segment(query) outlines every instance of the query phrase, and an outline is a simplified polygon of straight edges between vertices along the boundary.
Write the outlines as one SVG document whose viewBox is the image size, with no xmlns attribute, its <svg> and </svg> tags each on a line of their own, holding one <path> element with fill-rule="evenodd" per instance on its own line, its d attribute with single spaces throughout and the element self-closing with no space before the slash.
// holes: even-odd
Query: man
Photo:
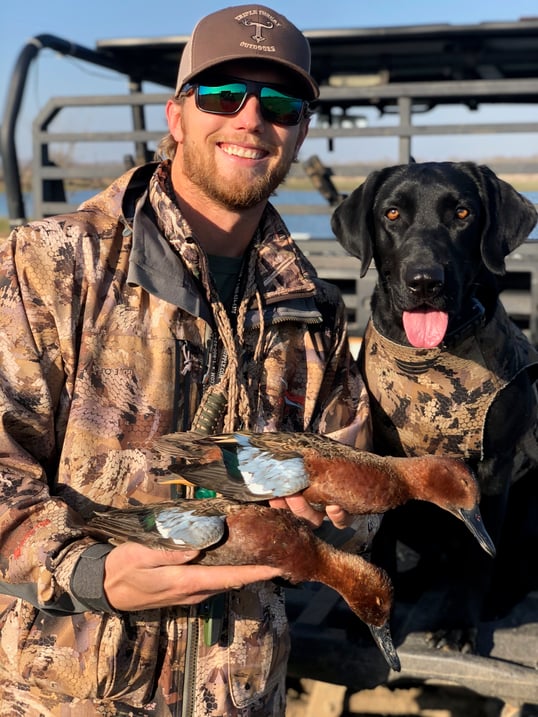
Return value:
<svg viewBox="0 0 538 717">
<path fill-rule="evenodd" d="M 154 550 L 131 541 L 116 547 L 89 539 L 82 526 L 93 510 L 170 499 L 169 488 L 159 481 L 165 468 L 151 448 L 154 437 L 175 430 L 228 430 L 241 426 L 256 430 L 319 431 L 364 448 L 368 446 L 368 412 L 364 388 L 349 357 L 342 300 L 333 288 L 318 280 L 268 199 L 286 175 L 308 131 L 309 103 L 319 92 L 309 72 L 310 55 L 307 40 L 286 18 L 263 6 L 247 5 L 221 10 L 199 21 L 182 55 L 176 92 L 166 109 L 170 133 L 159 149 L 170 158 L 131 170 L 73 214 L 38 221 L 14 231 L 0 252 L 2 283 L 0 325 L 2 407 L 0 507 L 2 618 L 0 640 L 0 702 L 2 715 L 77 717 L 96 715 L 283 715 L 288 638 L 281 589 L 272 582 L 279 570 L 263 566 L 206 567 L 189 564 L 197 552 Z M 299 495 L 285 505 L 318 526 L 322 519 Z M 326 511 L 336 525 L 344 525 L 344 514 L 336 505 Z M 209 640 L 202 629 L 209 622 L 218 630 Z"/>
</svg>

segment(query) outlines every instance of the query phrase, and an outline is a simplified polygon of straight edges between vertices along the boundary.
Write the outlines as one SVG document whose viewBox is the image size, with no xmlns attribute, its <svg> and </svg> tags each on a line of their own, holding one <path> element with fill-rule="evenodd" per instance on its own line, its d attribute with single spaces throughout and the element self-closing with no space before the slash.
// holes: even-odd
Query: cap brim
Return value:
<svg viewBox="0 0 538 717">
<path fill-rule="evenodd" d="M 300 92 L 301 98 L 311 102 L 315 100 L 319 97 L 319 87 L 313 78 L 303 70 L 295 65 L 279 59 L 262 57 L 255 55 L 249 58 L 242 54 L 231 54 L 225 57 L 219 57 L 217 63 L 213 60 L 198 66 L 195 71 L 187 74 L 181 78 L 181 86 L 176 87 L 176 92 L 180 91 L 181 87 L 206 71 L 228 62 L 240 60 L 243 61 L 250 59 L 272 65 L 277 65 L 283 68 L 290 74 L 290 78 L 294 91 Z"/>
</svg>

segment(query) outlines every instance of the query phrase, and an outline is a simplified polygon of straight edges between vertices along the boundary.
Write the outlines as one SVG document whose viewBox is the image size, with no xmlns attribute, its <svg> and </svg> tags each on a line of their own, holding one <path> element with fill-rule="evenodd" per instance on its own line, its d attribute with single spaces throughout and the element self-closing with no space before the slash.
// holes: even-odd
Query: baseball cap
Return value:
<svg viewBox="0 0 538 717">
<path fill-rule="evenodd" d="M 262 5 L 240 5 L 221 9 L 206 16 L 198 21 L 182 53 L 177 80 L 176 93 L 196 75 L 219 64 L 233 60 L 246 60 L 259 59 L 280 64 L 292 74 L 295 82 L 302 93 L 302 99 L 313 100 L 319 96 L 319 87 L 310 74 L 310 65 L 311 55 L 308 41 L 301 31 L 284 16 Z"/>
</svg>

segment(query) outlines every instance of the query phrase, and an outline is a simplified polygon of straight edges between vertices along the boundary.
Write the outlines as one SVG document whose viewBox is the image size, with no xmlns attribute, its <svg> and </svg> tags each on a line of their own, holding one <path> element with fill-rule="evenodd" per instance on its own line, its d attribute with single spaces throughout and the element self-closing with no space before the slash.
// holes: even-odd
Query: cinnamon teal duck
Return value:
<svg viewBox="0 0 538 717">
<path fill-rule="evenodd" d="M 390 635 L 389 621 L 393 594 L 391 581 L 383 570 L 357 555 L 339 550 L 317 538 L 307 524 L 286 510 L 275 509 L 255 503 L 239 503 L 223 498 L 212 498 L 199 500 L 177 500 L 94 513 L 86 525 L 87 532 L 94 537 L 116 544 L 132 540 L 154 547 L 169 549 L 195 548 L 202 551 L 194 562 L 205 565 L 262 564 L 281 568 L 285 579 L 292 583 L 314 581 L 328 585 L 339 593 L 358 617 L 368 625 L 373 637 L 391 668 L 399 672 L 400 663 Z"/>
<path fill-rule="evenodd" d="M 462 520 L 488 554 L 495 556 L 495 546 L 484 526 L 478 505 L 480 496 L 478 483 L 469 467 L 459 458 L 429 455 L 416 457 L 381 456 L 340 443 L 328 437 L 311 433 L 288 433 L 278 432 L 252 433 L 244 431 L 219 435 L 203 435 L 192 432 L 179 432 L 165 435 L 156 440 L 154 446 L 158 452 L 171 458 L 170 471 L 179 476 L 163 482 L 185 482 L 216 491 L 227 498 L 243 502 L 262 501 L 299 492 L 314 506 L 338 505 L 353 515 L 380 514 L 414 499 L 431 502 Z"/>
</svg>

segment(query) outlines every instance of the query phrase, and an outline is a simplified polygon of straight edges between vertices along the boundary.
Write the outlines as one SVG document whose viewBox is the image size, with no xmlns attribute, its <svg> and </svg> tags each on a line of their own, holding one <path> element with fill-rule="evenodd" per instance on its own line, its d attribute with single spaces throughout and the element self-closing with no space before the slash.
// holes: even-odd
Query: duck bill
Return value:
<svg viewBox="0 0 538 717">
<path fill-rule="evenodd" d="M 180 476 L 176 476 L 176 477 L 159 480 L 158 483 L 161 485 L 182 485 L 188 487 L 195 487 L 197 485 Z"/>
<path fill-rule="evenodd" d="M 375 641 L 390 668 L 394 671 L 399 672 L 401 668 L 400 660 L 393 643 L 392 638 L 388 624 L 386 623 L 379 627 L 369 624 L 368 626 Z"/>
<path fill-rule="evenodd" d="M 459 519 L 460 517 L 470 531 L 478 541 L 480 545 L 491 557 L 495 557 L 496 553 L 496 548 L 484 525 L 479 508 L 477 506 L 469 511 L 461 509 L 457 512 Z"/>
</svg>

